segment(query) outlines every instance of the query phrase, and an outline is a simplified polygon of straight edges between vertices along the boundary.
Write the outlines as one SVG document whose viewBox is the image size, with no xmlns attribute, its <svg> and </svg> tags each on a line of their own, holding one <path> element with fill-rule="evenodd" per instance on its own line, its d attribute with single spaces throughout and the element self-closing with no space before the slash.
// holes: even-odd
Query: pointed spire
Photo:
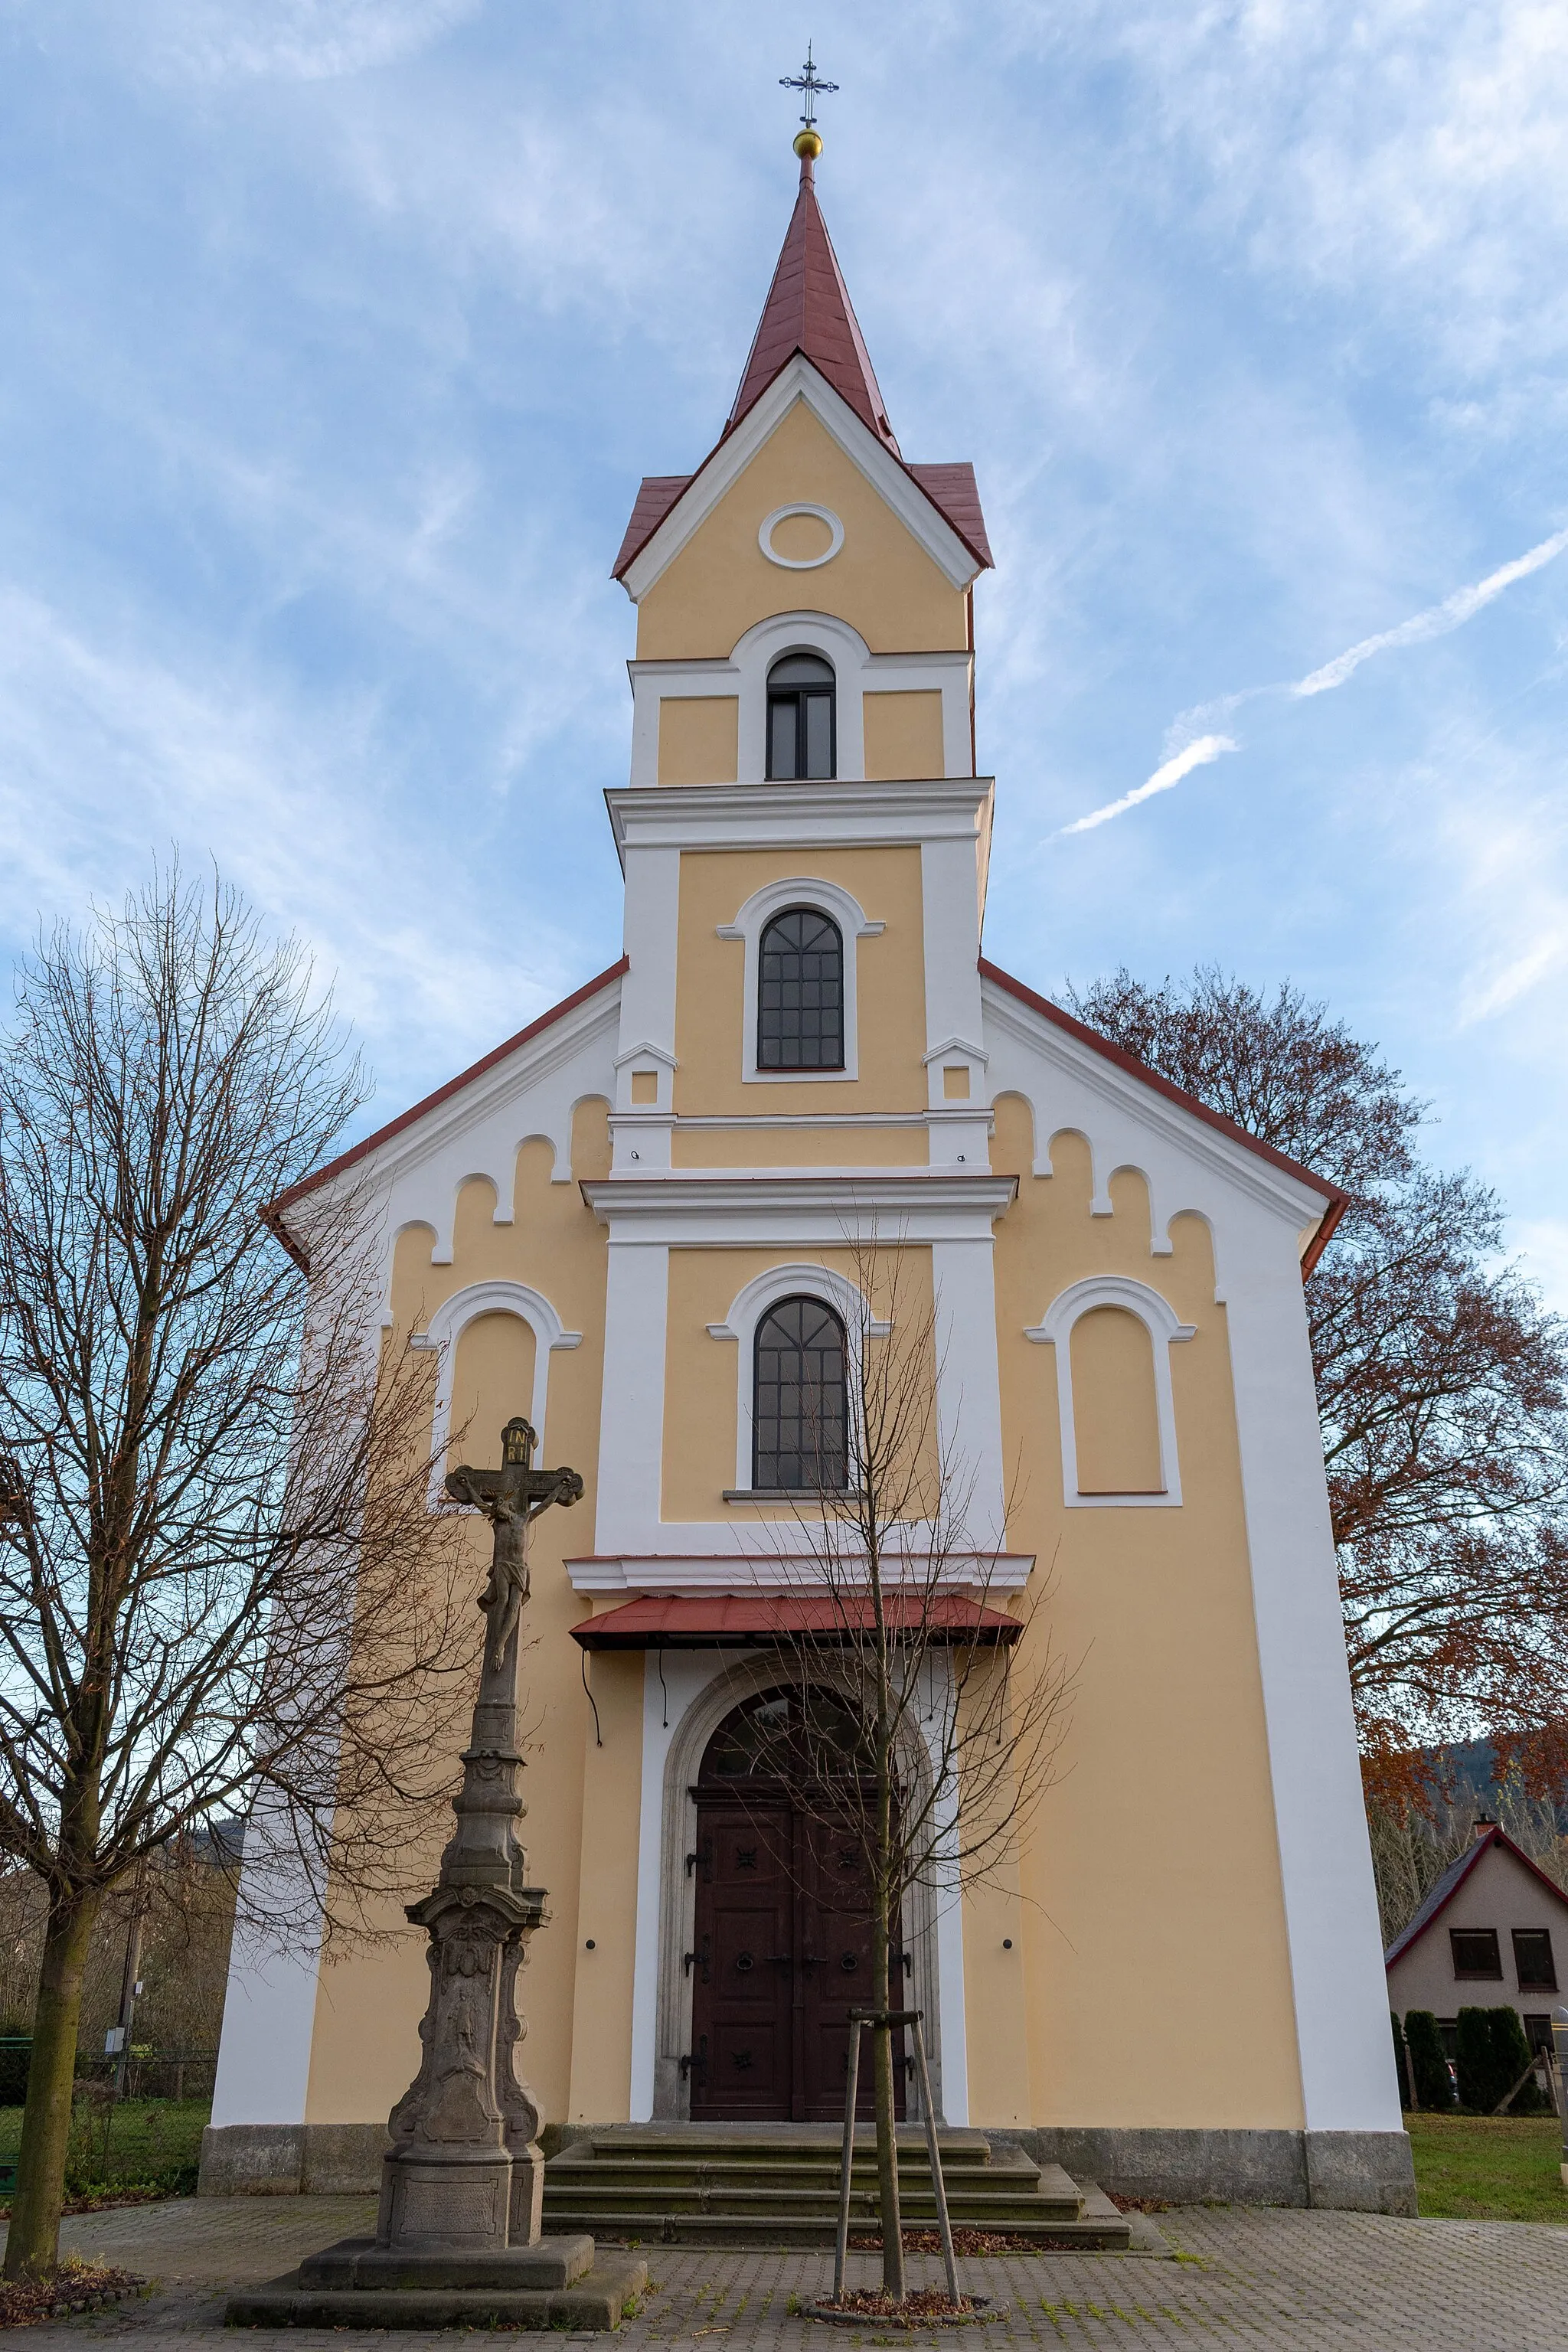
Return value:
<svg viewBox="0 0 1568 2352">
<path fill-rule="evenodd" d="M 803 352 L 895 456 L 899 446 L 887 418 L 880 391 L 816 194 L 814 166 L 823 141 L 810 124 L 794 142 L 800 162 L 800 189 L 758 328 L 725 429 L 732 430 L 796 350 Z"/>
</svg>

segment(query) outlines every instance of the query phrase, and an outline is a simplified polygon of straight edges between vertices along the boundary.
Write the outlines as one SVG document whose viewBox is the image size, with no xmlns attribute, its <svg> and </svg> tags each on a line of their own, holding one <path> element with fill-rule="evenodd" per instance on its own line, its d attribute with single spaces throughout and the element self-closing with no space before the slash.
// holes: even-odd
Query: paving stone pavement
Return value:
<svg viewBox="0 0 1568 2352">
<path fill-rule="evenodd" d="M 823 2328 L 790 2310 L 828 2284 L 831 2257 L 816 2253 L 646 2248 L 656 2292 L 612 2342 L 627 2352 L 704 2345 L 707 2352 L 827 2352 L 838 2344 L 964 2347 L 970 2352 L 1003 2339 L 1069 2347 L 1230 2346 L 1237 2352 L 1568 2352 L 1568 2228 L 1228 2208 L 1183 2208 L 1157 2219 L 1175 2259 L 1070 2253 L 967 2259 L 961 2266 L 969 2289 L 1007 2307 L 984 2329 L 931 2329 L 913 2336 Z M 262 2352 L 273 2336 L 238 2336 L 222 2328 L 223 2288 L 277 2274 L 334 2237 L 367 2231 L 374 2203 L 360 2198 L 248 2199 L 175 2201 L 76 2218 L 64 2226 L 65 2249 L 117 2263 L 159 2282 L 150 2298 L 76 2322 L 49 2323 L 30 2341 L 44 2352 L 81 2352 L 123 2338 L 126 2352 Z M 452 2334 L 370 2332 L 391 2352 L 451 2352 Z M 343 2352 L 345 2331 L 288 2331 L 287 2352 Z M 917 2280 L 941 2276 L 935 2258 L 910 2257 Z M 857 2257 L 857 2280 L 872 2283 L 877 2257 Z M 605 2337 L 570 2337 L 584 2352 Z"/>
</svg>

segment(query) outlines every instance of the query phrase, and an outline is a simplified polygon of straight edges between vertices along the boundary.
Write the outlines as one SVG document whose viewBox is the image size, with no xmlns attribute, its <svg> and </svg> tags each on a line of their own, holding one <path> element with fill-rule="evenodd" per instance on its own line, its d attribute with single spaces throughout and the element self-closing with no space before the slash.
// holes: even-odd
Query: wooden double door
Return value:
<svg viewBox="0 0 1568 2352">
<path fill-rule="evenodd" d="M 869 1885 L 863 1849 L 856 1836 L 816 1817 L 783 1788 L 768 1793 L 752 1782 L 743 1797 L 698 1788 L 694 1947 L 684 1961 L 691 1982 L 690 2114 L 693 2120 L 836 2121 L 843 2116 L 849 2037 L 848 2010 L 872 2003 Z M 869 2037 L 862 2048 L 857 2112 L 868 2120 L 873 2113 Z M 897 2113 L 904 2115 L 905 2059 L 901 2034 L 894 2041 Z M 902 1956 L 894 1955 L 891 1996 L 894 2006 L 904 2006 Z"/>
</svg>

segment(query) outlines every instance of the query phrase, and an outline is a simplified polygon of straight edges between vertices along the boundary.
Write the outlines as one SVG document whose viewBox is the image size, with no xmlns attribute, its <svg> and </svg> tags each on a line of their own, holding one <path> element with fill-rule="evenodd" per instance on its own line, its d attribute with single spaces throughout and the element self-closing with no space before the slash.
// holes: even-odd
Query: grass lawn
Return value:
<svg viewBox="0 0 1568 2352">
<path fill-rule="evenodd" d="M 1562 2133 L 1557 2116 L 1485 2117 L 1415 2113 L 1404 2117 L 1412 2142 L 1420 2215 L 1426 2217 L 1568 2222 L 1568 2192 L 1561 2180 Z"/>
<path fill-rule="evenodd" d="M 202 2131 L 210 2117 L 210 2100 L 186 2101 L 129 2100 L 100 2110 L 79 2101 L 74 2110 L 68 2163 L 68 2192 L 78 2198 L 131 2184 L 157 2186 L 166 2193 L 194 2193 Z M 0 2107 L 0 2159 L 14 2159 L 19 2147 L 23 2110 L 19 2107 Z"/>
</svg>

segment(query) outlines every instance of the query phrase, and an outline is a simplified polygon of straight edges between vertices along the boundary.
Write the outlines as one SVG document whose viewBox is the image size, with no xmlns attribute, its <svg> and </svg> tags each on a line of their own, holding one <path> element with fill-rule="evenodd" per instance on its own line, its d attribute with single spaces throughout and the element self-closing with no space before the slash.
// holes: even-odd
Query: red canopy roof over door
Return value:
<svg viewBox="0 0 1568 2352">
<path fill-rule="evenodd" d="M 857 1604 L 827 1593 L 751 1593 L 684 1598 L 647 1595 L 572 1627 L 572 1635 L 585 1650 L 690 1649 L 751 1645 L 803 1638 L 832 1642 L 868 1629 L 872 1621 L 869 1599 Z M 925 1639 L 942 1643 L 1011 1643 L 1023 1633 L 1021 1622 L 957 1592 L 931 1595 L 894 1593 L 885 1598 L 885 1614 L 894 1629 L 912 1629 L 925 1620 Z"/>
</svg>

